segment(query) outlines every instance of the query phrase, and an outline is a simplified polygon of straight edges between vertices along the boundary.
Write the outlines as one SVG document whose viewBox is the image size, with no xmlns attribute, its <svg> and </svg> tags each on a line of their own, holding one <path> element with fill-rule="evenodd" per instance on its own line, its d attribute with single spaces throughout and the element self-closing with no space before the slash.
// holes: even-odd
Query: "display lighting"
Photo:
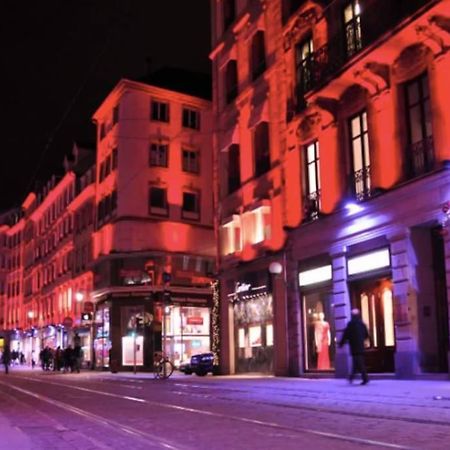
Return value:
<svg viewBox="0 0 450 450">
<path fill-rule="evenodd" d="M 333 266 L 329 265 L 324 266 L 305 271 L 299 273 L 299 286 L 306 286 L 330 280 L 332 279 L 332 267 Z"/>
<path fill-rule="evenodd" d="M 84 294 L 80 292 L 76 292 L 75 297 L 76 301 L 79 302 L 83 301 L 84 298 Z"/>
<path fill-rule="evenodd" d="M 348 202 L 345 204 L 345 208 L 350 216 L 358 213 L 362 211 L 363 209 L 361 205 L 355 202 Z"/>
<path fill-rule="evenodd" d="M 218 365 L 220 361 L 220 303 L 219 280 L 214 280 L 216 281 L 211 282 L 212 294 L 213 299 L 212 316 L 212 350 L 214 354 L 214 365 Z"/>
</svg>

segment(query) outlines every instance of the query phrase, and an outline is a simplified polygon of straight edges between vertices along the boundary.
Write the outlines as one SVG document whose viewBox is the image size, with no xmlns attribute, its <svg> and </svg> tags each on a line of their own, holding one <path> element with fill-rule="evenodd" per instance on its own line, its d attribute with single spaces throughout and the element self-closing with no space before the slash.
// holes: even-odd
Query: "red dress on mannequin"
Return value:
<svg viewBox="0 0 450 450">
<path fill-rule="evenodd" d="M 319 370 L 326 370 L 330 369 L 329 349 L 330 341 L 330 327 L 328 322 L 319 319 L 315 324 L 315 340 L 317 352 L 318 353 L 317 368 Z"/>
</svg>

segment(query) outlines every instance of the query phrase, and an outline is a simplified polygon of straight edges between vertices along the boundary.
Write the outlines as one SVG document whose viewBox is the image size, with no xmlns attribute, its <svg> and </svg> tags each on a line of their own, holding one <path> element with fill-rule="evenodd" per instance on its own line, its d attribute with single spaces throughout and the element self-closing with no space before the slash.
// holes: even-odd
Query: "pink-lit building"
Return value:
<svg viewBox="0 0 450 450">
<path fill-rule="evenodd" d="M 331 1 L 269 0 L 263 1 L 223 0 L 212 3 L 213 35 L 213 107 L 217 123 L 215 139 L 220 260 L 222 330 L 221 362 L 224 373 L 259 371 L 296 375 L 321 372 L 343 376 L 348 372 L 349 358 L 346 348 L 338 349 L 336 344 L 353 307 L 359 308 L 372 336 L 366 357 L 369 370 L 409 377 L 430 372 L 449 373 L 448 240 L 447 228 L 450 190 L 448 117 L 449 91 L 447 85 L 450 8 L 447 1 L 399 1 L 369 0 Z"/>
<path fill-rule="evenodd" d="M 5 220 L 2 228 L 7 244 L 7 259 L 6 294 L 4 298 L 4 330 L 8 332 L 8 336 L 11 349 L 23 353 L 27 362 L 38 361 L 40 350 L 47 346 L 54 349 L 59 346 L 64 347 L 72 343 L 75 333 L 79 334 L 84 351 L 85 363 L 90 363 L 91 353 L 90 327 L 83 323 L 81 315 L 92 290 L 92 275 L 88 267 L 92 260 L 92 250 L 89 242 L 92 237 L 92 229 L 86 242 L 81 245 L 83 252 L 83 265 L 81 271 L 77 265 L 77 256 L 80 247 L 77 230 L 74 230 L 74 223 L 80 208 L 90 201 L 91 205 L 89 222 L 92 227 L 93 221 L 92 216 L 94 197 L 94 151 L 74 144 L 72 163 L 66 163 L 66 173 L 61 179 L 54 177 L 36 194 L 31 192 L 24 201 L 15 221 Z M 79 297 L 81 293 L 85 294 L 84 298 Z"/>
<path fill-rule="evenodd" d="M 209 275 L 214 272 L 215 246 L 213 223 L 212 164 L 212 112 L 208 97 L 209 81 L 193 79 L 189 73 L 164 69 L 141 81 L 121 80 L 98 108 L 93 117 L 97 127 L 97 167 L 95 232 L 93 236 L 94 266 L 94 291 L 92 297 L 96 304 L 96 319 L 97 329 L 95 345 L 98 366 L 108 366 L 111 357 L 120 368 L 143 367 L 152 368 L 154 352 L 162 349 L 162 334 L 166 335 L 165 352 L 178 364 L 193 354 L 211 350 L 211 312 L 213 305 L 212 290 Z M 163 334 L 163 315 L 166 308 L 166 326 Z"/>
</svg>

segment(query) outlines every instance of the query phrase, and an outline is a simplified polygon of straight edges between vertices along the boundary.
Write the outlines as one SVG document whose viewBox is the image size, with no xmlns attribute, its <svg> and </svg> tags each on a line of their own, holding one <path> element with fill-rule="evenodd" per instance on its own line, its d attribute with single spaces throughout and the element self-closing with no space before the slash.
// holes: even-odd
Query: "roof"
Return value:
<svg viewBox="0 0 450 450">
<path fill-rule="evenodd" d="M 153 72 L 139 79 L 133 80 L 150 85 L 202 98 L 202 99 L 211 100 L 212 86 L 212 80 L 209 74 L 194 72 L 184 69 L 169 67 L 164 67 Z"/>
</svg>

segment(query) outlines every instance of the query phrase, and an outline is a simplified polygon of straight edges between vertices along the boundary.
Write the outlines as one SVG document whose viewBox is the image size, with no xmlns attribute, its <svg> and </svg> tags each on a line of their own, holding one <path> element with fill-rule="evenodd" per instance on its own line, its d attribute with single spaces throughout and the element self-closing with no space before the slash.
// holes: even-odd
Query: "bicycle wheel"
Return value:
<svg viewBox="0 0 450 450">
<path fill-rule="evenodd" d="M 174 367 L 171 361 L 167 360 L 164 360 L 160 365 L 160 372 L 159 377 L 165 379 L 169 378 L 172 374 L 174 370 Z"/>
</svg>

